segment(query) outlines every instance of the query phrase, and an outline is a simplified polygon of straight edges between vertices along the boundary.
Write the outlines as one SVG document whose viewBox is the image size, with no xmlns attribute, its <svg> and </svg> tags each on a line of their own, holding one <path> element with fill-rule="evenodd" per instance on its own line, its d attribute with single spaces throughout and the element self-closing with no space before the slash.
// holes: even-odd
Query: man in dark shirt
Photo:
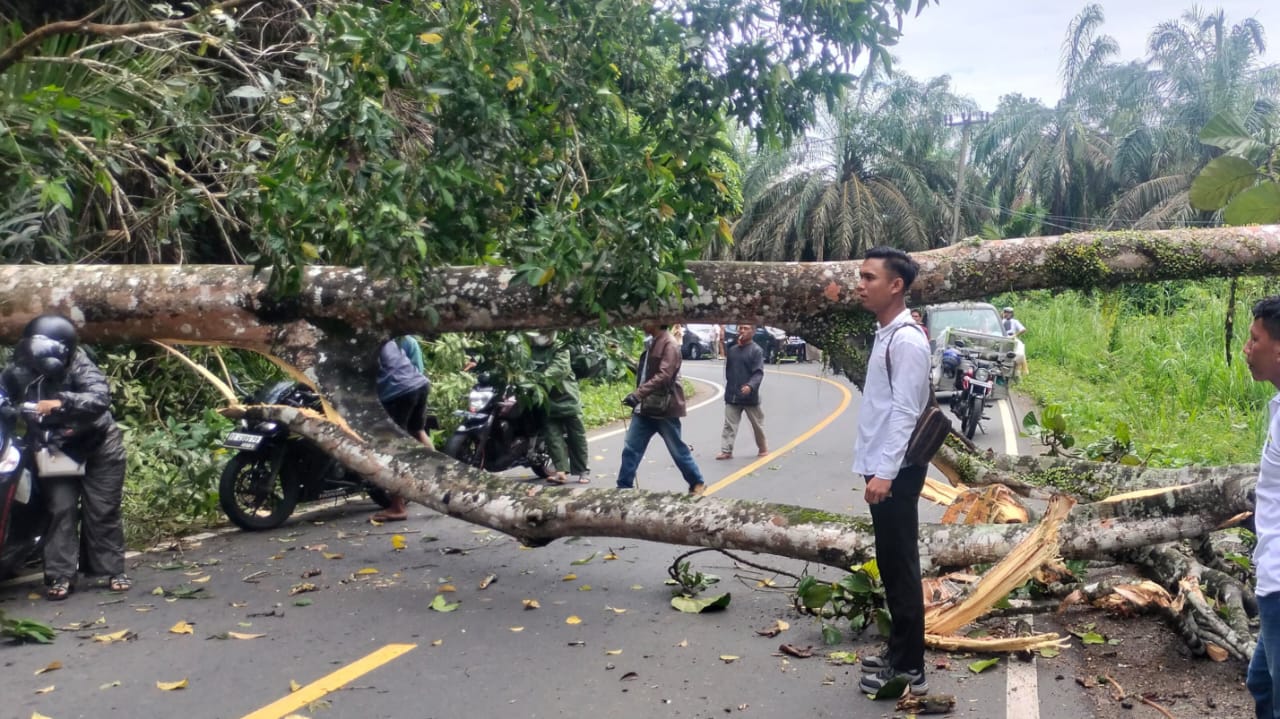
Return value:
<svg viewBox="0 0 1280 719">
<path fill-rule="evenodd" d="M 731 460 L 737 432 L 743 413 L 746 413 L 753 430 L 759 457 L 769 454 L 764 429 L 764 415 L 760 403 L 759 389 L 763 376 L 764 355 L 762 349 L 753 340 L 755 325 L 739 323 L 737 327 L 737 341 L 726 348 L 725 375 L 725 418 L 722 434 L 721 452 L 716 456 L 717 460 Z"/>
</svg>

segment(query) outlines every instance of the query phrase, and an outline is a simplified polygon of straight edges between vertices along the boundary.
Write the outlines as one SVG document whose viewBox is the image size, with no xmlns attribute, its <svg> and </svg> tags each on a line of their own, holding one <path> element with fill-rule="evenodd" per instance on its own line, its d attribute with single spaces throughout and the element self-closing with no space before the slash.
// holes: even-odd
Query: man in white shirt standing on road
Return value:
<svg viewBox="0 0 1280 719">
<path fill-rule="evenodd" d="M 1247 671 L 1246 684 L 1256 703 L 1256 716 L 1260 719 L 1280 719 L 1280 616 L 1280 410 L 1280 392 L 1270 400 L 1267 438 L 1261 453 L 1260 467 L 1256 488 L 1255 524 L 1257 541 L 1253 559 L 1256 570 L 1256 589 L 1260 627 L 1257 645 Z M 1271 383 L 1280 391 L 1280 295 L 1260 300 L 1252 309 L 1253 319 L 1243 352 L 1253 380 Z"/>
<path fill-rule="evenodd" d="M 863 307 L 876 316 L 878 326 L 866 373 L 854 447 L 853 471 L 866 479 L 865 497 L 873 521 L 876 557 L 893 623 L 884 653 L 866 655 L 861 663 L 867 673 L 860 682 L 861 691 L 873 694 L 899 676 L 906 678 L 912 694 L 927 694 L 928 686 L 924 670 L 924 611 L 918 542 L 918 501 L 928 466 L 902 466 L 910 436 L 929 399 L 930 352 L 927 339 L 906 308 L 905 296 L 918 273 L 918 264 L 897 248 L 879 247 L 868 250 L 862 263 L 857 291 Z"/>
</svg>

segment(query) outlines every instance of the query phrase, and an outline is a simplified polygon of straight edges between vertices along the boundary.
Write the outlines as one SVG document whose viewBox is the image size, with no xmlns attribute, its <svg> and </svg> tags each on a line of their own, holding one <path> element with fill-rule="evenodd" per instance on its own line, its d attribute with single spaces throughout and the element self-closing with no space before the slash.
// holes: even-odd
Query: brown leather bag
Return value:
<svg viewBox="0 0 1280 719">
<path fill-rule="evenodd" d="M 952 430 L 952 424 L 939 405 L 931 387 L 927 405 L 921 412 L 907 446 L 903 461 L 903 466 L 923 466 L 929 463 Z M 892 392 L 892 364 L 889 350 L 894 335 L 903 326 L 899 326 L 890 336 L 886 344 L 885 356 L 886 370 Z"/>
</svg>

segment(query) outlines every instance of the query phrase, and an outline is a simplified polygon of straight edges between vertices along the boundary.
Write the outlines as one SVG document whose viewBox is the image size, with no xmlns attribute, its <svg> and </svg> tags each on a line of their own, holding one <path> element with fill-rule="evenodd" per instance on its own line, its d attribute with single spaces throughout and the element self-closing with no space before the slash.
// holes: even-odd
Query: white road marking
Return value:
<svg viewBox="0 0 1280 719">
<path fill-rule="evenodd" d="M 1007 700 L 1006 719 L 1039 719 L 1038 675 L 1036 658 L 1033 652 L 1031 662 L 1023 662 L 1011 658 L 1006 661 Z M 1006 399 L 998 402 L 1005 442 L 1005 453 L 1011 456 L 1018 455 L 1017 433 L 1013 418 L 1012 399 Z M 1034 621 L 1030 614 L 1020 617 L 1030 624 Z"/>
<path fill-rule="evenodd" d="M 1013 417 L 1012 402 L 1009 398 L 998 402 L 998 404 L 1005 442 L 1005 448 L 1004 453 L 1011 456 L 1018 456 L 1017 432 Z"/>
<path fill-rule="evenodd" d="M 720 399 L 723 395 L 723 385 L 712 381 L 695 377 L 686 376 L 685 378 L 696 382 L 700 382 L 709 385 L 715 389 L 714 394 L 707 399 L 692 406 L 687 407 L 687 411 L 691 411 L 696 410 Z M 621 434 L 627 431 L 627 427 L 624 423 L 622 427 L 596 434 L 592 434 L 588 438 L 589 443 Z"/>
</svg>

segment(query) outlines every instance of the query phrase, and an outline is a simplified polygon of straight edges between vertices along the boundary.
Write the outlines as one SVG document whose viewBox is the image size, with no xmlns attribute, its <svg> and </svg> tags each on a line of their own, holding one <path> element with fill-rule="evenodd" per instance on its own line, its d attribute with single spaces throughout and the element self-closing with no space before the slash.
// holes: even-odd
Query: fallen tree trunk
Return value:
<svg viewBox="0 0 1280 719">
<path fill-rule="evenodd" d="M 692 546 L 753 551 L 800 559 L 842 569 L 869 560 L 875 552 L 869 517 L 849 516 L 786 505 L 658 492 L 532 487 L 502 479 L 421 447 L 407 438 L 380 446 L 358 440 L 313 412 L 286 407 L 244 407 L 230 413 L 280 421 L 374 483 L 439 512 L 510 535 L 529 545 L 541 545 L 566 536 L 610 536 Z M 1255 480 L 1229 477 L 1169 490 L 1159 495 L 1075 506 L 1058 529 L 1061 557 L 1086 558 L 1207 534 L 1252 505 Z M 940 568 L 994 562 L 1008 554 L 1035 529 L 1025 524 L 981 525 L 921 524 L 919 539 L 921 553 Z"/>
<path fill-rule="evenodd" d="M 602 318 L 571 305 L 572 289 L 554 291 L 515 282 L 516 271 L 498 267 L 456 267 L 431 269 L 439 291 L 417 306 L 408 290 L 370 277 L 361 269 L 316 266 L 307 271 L 299 296 L 283 299 L 267 294 L 267 277 L 246 266 L 9 265 L 0 268 L 0 295 L 6 298 L 7 311 L 0 317 L 0 341 L 12 341 L 29 318 L 44 311 L 61 311 L 76 320 L 88 341 L 137 342 L 152 339 L 225 344 L 262 350 L 283 357 L 293 322 L 384 335 L 536 328 L 544 329 L 595 325 Z M 909 298 L 912 305 L 984 297 L 999 291 L 1108 285 L 1180 279 L 1277 273 L 1280 269 L 1280 225 L 1082 234 L 960 244 L 914 255 L 922 269 Z M 699 288 L 659 307 L 617 309 L 606 318 L 613 324 L 637 324 L 643 318 L 689 322 L 730 321 L 747 316 L 801 328 L 831 313 L 861 310 L 856 291 L 859 261 L 817 263 L 764 263 L 690 262 Z"/>
</svg>

